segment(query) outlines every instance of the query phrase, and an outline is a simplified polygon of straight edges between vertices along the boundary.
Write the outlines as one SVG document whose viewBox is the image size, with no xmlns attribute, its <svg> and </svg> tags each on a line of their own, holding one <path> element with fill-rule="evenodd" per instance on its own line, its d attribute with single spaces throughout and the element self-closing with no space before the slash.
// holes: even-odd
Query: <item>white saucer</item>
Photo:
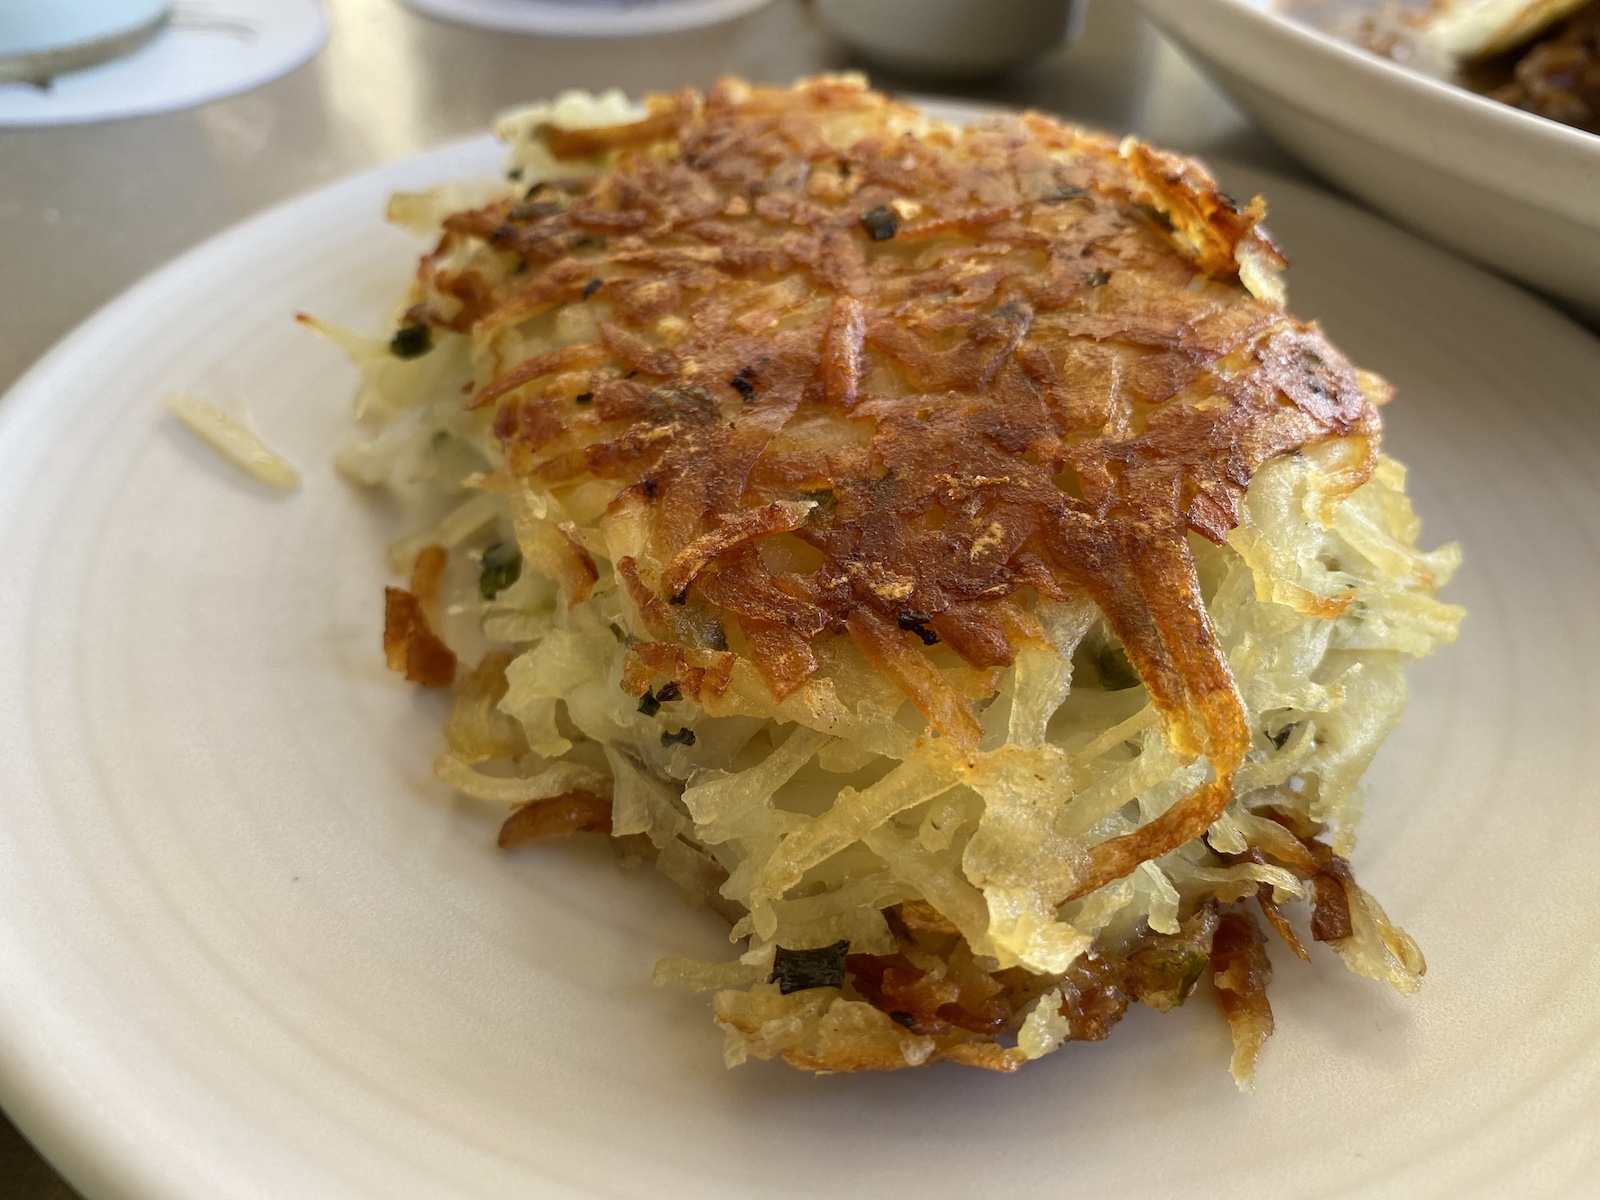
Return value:
<svg viewBox="0 0 1600 1200">
<path fill-rule="evenodd" d="M 0 86 L 0 127 L 76 124 L 139 116 L 191 107 L 255 88 L 294 69 L 312 57 L 327 39 L 327 22 L 318 0 L 175 0 L 170 22 L 147 43 L 128 57 L 58 77 L 46 89 L 23 83 Z"/>
</svg>

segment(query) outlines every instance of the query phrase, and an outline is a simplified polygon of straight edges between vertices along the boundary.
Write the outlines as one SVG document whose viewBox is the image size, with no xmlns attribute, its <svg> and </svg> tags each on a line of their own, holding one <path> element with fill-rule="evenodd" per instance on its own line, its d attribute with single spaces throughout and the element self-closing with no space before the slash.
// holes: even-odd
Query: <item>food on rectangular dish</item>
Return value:
<svg viewBox="0 0 1600 1200">
<path fill-rule="evenodd" d="M 1283 256 L 1262 227 L 1264 201 L 1234 202 L 1196 162 L 1027 112 L 951 126 L 870 91 L 855 77 L 820 77 L 781 89 L 723 80 L 705 94 L 570 96 L 505 117 L 506 182 L 394 197 L 391 218 L 433 236 L 391 336 L 370 340 L 310 319 L 361 366 L 360 440 L 340 456 L 344 473 L 428 514 L 390 553 L 410 584 L 389 589 L 384 644 L 391 666 L 419 684 L 455 689 L 437 775 L 460 793 L 507 808 L 502 847 L 583 832 L 611 837 L 622 855 L 650 860 L 731 936 L 727 962 L 661 961 L 656 979 L 708 990 L 730 1065 L 756 1055 L 819 1071 L 890 1069 L 945 1061 L 1009 1072 L 1071 1040 L 1105 1038 L 1132 1001 L 1171 1010 L 1207 978 L 1234 1037 L 1233 1075 L 1246 1086 L 1270 1029 L 1268 937 L 1305 959 L 1320 941 L 1355 972 L 1413 992 L 1424 958 L 1351 873 L 1362 774 L 1405 706 L 1404 667 L 1455 636 L 1461 611 L 1434 598 L 1458 551 L 1420 552 L 1402 467 L 1381 454 L 1379 410 L 1391 391 L 1284 309 Z"/>
<path fill-rule="evenodd" d="M 1516 29 L 1516 35 L 1461 56 L 1460 76 L 1466 85 L 1488 97 L 1593 134 L 1600 134 L 1600 0 L 1575 5 L 1570 3 L 1522 6 L 1529 10 L 1528 30 Z"/>
<path fill-rule="evenodd" d="M 1592 133 L 1600 134 L 1600 0 L 1412 0 L 1408 3 L 1387 2 L 1376 6 L 1313 0 L 1292 0 L 1291 12 L 1305 16 L 1364 47 L 1517 108 Z"/>
</svg>

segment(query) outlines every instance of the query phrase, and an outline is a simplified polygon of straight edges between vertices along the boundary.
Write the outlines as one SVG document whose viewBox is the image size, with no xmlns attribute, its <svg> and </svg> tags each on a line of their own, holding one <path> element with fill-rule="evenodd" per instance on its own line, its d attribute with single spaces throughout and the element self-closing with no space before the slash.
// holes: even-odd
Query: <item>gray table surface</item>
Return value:
<svg viewBox="0 0 1600 1200">
<path fill-rule="evenodd" d="M 551 39 L 493 33 L 440 23 L 414 14 L 395 0 L 327 0 L 332 35 L 319 56 L 286 77 L 243 95 L 179 113 L 94 125 L 0 132 L 0 294 L 11 298 L 0 309 L 0 389 L 5 388 L 60 337 L 135 280 L 217 231 L 291 195 L 484 129 L 501 108 L 570 87 L 645 90 L 704 84 L 731 72 L 761 82 L 785 82 L 814 71 L 865 66 L 816 22 L 803 0 L 779 0 L 747 17 L 710 29 L 638 39 Z M 1251 164 L 1303 179 L 1310 177 L 1259 132 L 1144 22 L 1127 0 L 1094 0 L 1079 42 L 1001 80 L 958 87 L 872 71 L 875 82 L 892 90 L 948 94 L 1049 110 L 1103 129 L 1135 132 L 1170 146 Z M 76 1195 L 0 1116 L 0 1200 L 62 1200 Z"/>
</svg>

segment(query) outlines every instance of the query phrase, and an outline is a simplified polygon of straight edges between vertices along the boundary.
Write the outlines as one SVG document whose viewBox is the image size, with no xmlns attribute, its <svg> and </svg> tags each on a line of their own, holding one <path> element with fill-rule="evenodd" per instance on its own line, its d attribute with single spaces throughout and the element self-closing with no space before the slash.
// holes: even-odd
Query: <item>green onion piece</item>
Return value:
<svg viewBox="0 0 1600 1200">
<path fill-rule="evenodd" d="M 519 204 L 510 209 L 507 216 L 510 221 L 516 222 L 538 220 L 564 211 L 559 203 L 543 201 L 527 201 Z"/>
<path fill-rule="evenodd" d="M 1045 203 L 1058 203 L 1083 198 L 1089 194 L 1086 188 L 1070 185 L 1061 185 L 1052 189 L 1039 198 Z"/>
<path fill-rule="evenodd" d="M 916 612 L 904 612 L 897 617 L 898 628 L 916 634 L 924 645 L 934 645 L 940 641 L 939 635 L 933 630 L 926 628 L 927 623 L 932 619 L 928 615 Z"/>
<path fill-rule="evenodd" d="M 647 690 L 639 701 L 637 711 L 648 717 L 654 717 L 660 710 L 661 704 L 657 697 Z"/>
<path fill-rule="evenodd" d="M 831 945 L 807 950 L 792 950 L 779 946 L 775 950 L 772 972 L 767 982 L 778 982 L 782 994 L 819 987 L 842 987 L 845 974 L 845 959 L 850 943 L 845 939 Z"/>
<path fill-rule="evenodd" d="M 403 359 L 413 359 L 427 353 L 433 346 L 431 327 L 424 322 L 402 326 L 390 339 L 389 348 L 392 354 Z"/>
<path fill-rule="evenodd" d="M 484 600 L 492 600 L 503 590 L 509 587 L 519 579 L 523 563 L 521 552 L 515 542 L 499 542 L 488 547 L 482 555 L 479 591 Z"/>
<path fill-rule="evenodd" d="M 1201 976 L 1210 964 L 1208 955 L 1197 947 L 1148 945 L 1130 955 L 1124 966 L 1128 990 L 1142 1003 L 1164 1012 L 1180 1005 L 1191 995 Z"/>
<path fill-rule="evenodd" d="M 1131 664 L 1124 650 L 1119 646 L 1107 646 L 1098 655 L 1096 665 L 1100 674 L 1102 687 L 1109 691 L 1123 690 L 1139 685 L 1141 681 Z"/>
<path fill-rule="evenodd" d="M 693 746 L 696 740 L 694 732 L 687 728 L 681 728 L 676 733 L 663 731 L 661 735 L 661 743 L 663 747 L 675 745 Z"/>
<path fill-rule="evenodd" d="M 899 227 L 899 216 L 893 209 L 884 204 L 862 212 L 859 219 L 872 241 L 884 241 L 894 237 Z"/>
</svg>

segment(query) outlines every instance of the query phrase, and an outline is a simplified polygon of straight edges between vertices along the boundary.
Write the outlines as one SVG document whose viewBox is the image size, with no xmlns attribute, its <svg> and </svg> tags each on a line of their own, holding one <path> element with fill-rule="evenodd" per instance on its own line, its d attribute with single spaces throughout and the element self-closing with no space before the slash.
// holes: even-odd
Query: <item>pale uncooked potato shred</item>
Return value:
<svg viewBox="0 0 1600 1200">
<path fill-rule="evenodd" d="M 302 481 L 298 470 L 269 446 L 248 426 L 213 403 L 181 393 L 171 393 L 164 399 L 163 406 L 185 426 L 226 459 L 262 483 L 287 490 L 297 489 Z"/>
</svg>

